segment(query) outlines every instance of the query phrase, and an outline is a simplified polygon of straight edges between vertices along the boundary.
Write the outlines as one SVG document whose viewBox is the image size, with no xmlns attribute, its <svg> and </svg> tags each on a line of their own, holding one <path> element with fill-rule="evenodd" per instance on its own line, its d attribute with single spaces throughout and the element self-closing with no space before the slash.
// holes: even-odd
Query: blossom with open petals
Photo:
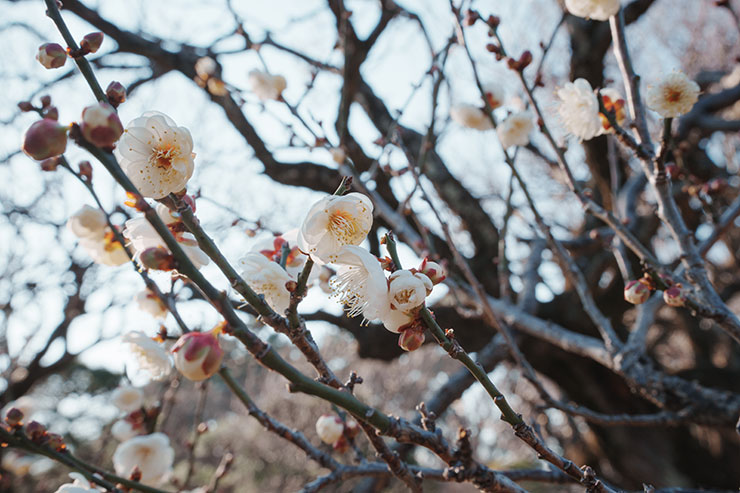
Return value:
<svg viewBox="0 0 740 493">
<path fill-rule="evenodd" d="M 101 490 L 91 485 L 89 481 L 81 474 L 76 472 L 69 473 L 69 477 L 73 479 L 73 483 L 68 483 L 61 486 L 54 493 L 93 493 L 91 492 L 99 493 Z"/>
<path fill-rule="evenodd" d="M 118 387 L 114 390 L 111 396 L 111 403 L 123 412 L 129 413 L 137 410 L 142 407 L 144 396 L 143 392 L 139 389 L 131 386 L 126 385 Z"/>
<path fill-rule="evenodd" d="M 598 99 L 589 82 L 584 79 L 580 78 L 572 82 L 566 83 L 564 87 L 558 89 L 557 94 L 561 101 L 558 110 L 561 120 L 569 132 L 583 140 L 589 140 L 601 134 L 603 130 L 599 109 Z"/>
<path fill-rule="evenodd" d="M 565 0 L 565 4 L 568 11 L 572 14 L 579 17 L 602 21 L 608 20 L 612 16 L 618 13 L 620 6 L 620 0 Z"/>
<path fill-rule="evenodd" d="M 276 262 L 269 260 L 265 255 L 256 252 L 252 252 L 247 254 L 238 261 L 241 268 L 241 275 L 247 283 L 255 292 L 264 296 L 265 300 L 271 308 L 280 314 L 284 314 L 288 308 L 290 300 L 290 293 L 286 287 L 286 283 L 294 279 Z"/>
<path fill-rule="evenodd" d="M 66 224 L 67 228 L 78 238 L 86 238 L 99 237 L 104 235 L 104 229 L 108 226 L 106 216 L 99 208 L 95 208 L 88 205 L 85 205 L 69 218 Z"/>
<path fill-rule="evenodd" d="M 675 71 L 663 77 L 660 81 L 649 86 L 646 95 L 646 102 L 649 108 L 658 113 L 665 118 L 671 118 L 680 116 L 689 112 L 698 99 L 700 88 L 698 84 L 679 71 Z"/>
<path fill-rule="evenodd" d="M 252 90 L 260 100 L 279 100 L 287 85 L 285 78 L 280 75 L 273 75 L 257 70 L 250 71 L 248 80 Z"/>
<path fill-rule="evenodd" d="M 480 108 L 471 104 L 458 104 L 450 108 L 450 118 L 458 124 L 465 127 L 478 130 L 487 130 L 493 128 L 493 125 L 488 115 Z"/>
<path fill-rule="evenodd" d="M 346 245 L 340 251 L 337 257 L 337 272 L 335 278 L 331 282 L 334 294 L 346 307 L 347 314 L 352 317 L 362 314 L 366 320 L 380 319 L 390 308 L 388 297 L 388 284 L 379 261 L 376 257 L 366 250 L 360 247 L 352 245 Z"/>
<path fill-rule="evenodd" d="M 359 245 L 366 237 L 371 228 L 373 219 L 373 204 L 367 196 L 354 192 L 341 196 L 330 195 L 322 199 L 311 207 L 300 229 L 298 237 L 298 247 L 318 264 L 335 262 L 340 249 L 345 245 Z"/>
<path fill-rule="evenodd" d="M 149 289 L 145 289 L 136 295 L 135 299 L 139 308 L 148 313 L 153 317 L 162 319 L 167 317 L 168 309 L 164 302 L 153 292 Z"/>
<path fill-rule="evenodd" d="M 137 466 L 141 473 L 141 482 L 147 485 L 159 485 L 171 475 L 175 452 L 170 445 L 169 437 L 162 433 L 154 433 L 149 435 L 134 437 L 118 445 L 112 457 L 116 474 L 123 477 L 128 477 Z"/>
<path fill-rule="evenodd" d="M 135 358 L 139 369 L 147 373 L 152 380 L 161 380 L 171 373 L 172 363 L 168 354 L 162 346 L 140 331 L 133 331 L 125 334 L 122 338 L 122 342 L 127 343 L 131 352 Z"/>
<path fill-rule="evenodd" d="M 126 174 L 145 198 L 160 199 L 172 193 L 182 192 L 193 173 L 194 167 L 193 140 L 187 128 L 178 126 L 170 117 L 158 112 L 147 112 L 129 123 L 120 139 L 115 151 L 120 164 Z"/>
<path fill-rule="evenodd" d="M 528 112 L 518 112 L 510 115 L 497 126 L 497 133 L 503 149 L 507 149 L 513 146 L 523 146 L 529 143 L 530 140 L 529 136 L 534 127 L 532 120 L 532 115 Z"/>
<path fill-rule="evenodd" d="M 433 285 L 430 279 L 422 273 L 413 273 L 407 270 L 399 270 L 390 275 L 389 279 L 389 297 L 391 306 L 398 311 L 409 312 L 424 303 L 426 297 L 428 293 L 432 289 Z"/>
</svg>

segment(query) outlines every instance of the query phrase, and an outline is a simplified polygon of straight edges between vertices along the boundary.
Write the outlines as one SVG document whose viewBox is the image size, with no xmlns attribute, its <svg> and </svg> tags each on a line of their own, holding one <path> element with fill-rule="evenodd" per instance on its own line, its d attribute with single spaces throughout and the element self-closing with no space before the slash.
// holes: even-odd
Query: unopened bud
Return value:
<svg viewBox="0 0 740 493">
<path fill-rule="evenodd" d="M 46 434 L 46 430 L 45 426 L 40 423 L 36 421 L 32 421 L 26 425 L 24 431 L 28 438 L 35 442 L 41 442 Z"/>
<path fill-rule="evenodd" d="M 190 332 L 181 336 L 173 347 L 175 366 L 182 375 L 193 381 L 201 381 L 211 377 L 220 369 L 224 354 L 224 350 L 220 347 L 218 334 L 214 331 L 211 332 Z"/>
<path fill-rule="evenodd" d="M 165 247 L 153 247 L 145 250 L 140 254 L 139 259 L 142 265 L 150 269 L 168 271 L 176 269 L 177 265 L 174 257 Z"/>
<path fill-rule="evenodd" d="M 103 41 L 105 35 L 101 32 L 93 32 L 93 33 L 86 34 L 80 42 L 80 47 L 84 52 L 89 53 L 93 53 L 97 52 Z"/>
<path fill-rule="evenodd" d="M 438 263 L 431 261 L 429 261 L 428 257 L 425 257 L 420 265 L 418 269 L 419 272 L 427 276 L 432 282 L 435 285 L 440 283 L 446 279 L 446 270 Z"/>
<path fill-rule="evenodd" d="M 67 55 L 66 50 L 60 45 L 56 43 L 46 43 L 39 46 L 36 58 L 45 68 L 50 69 L 60 68 L 66 63 Z"/>
<path fill-rule="evenodd" d="M 29 112 L 34 110 L 34 108 L 32 104 L 28 101 L 21 101 L 17 105 L 21 112 Z"/>
<path fill-rule="evenodd" d="M 119 139 L 123 132 L 123 126 L 114 108 L 110 105 L 106 103 L 98 103 L 84 109 L 82 115 L 82 122 L 80 126 L 81 133 L 86 140 L 97 147 L 104 148 L 109 148 Z"/>
<path fill-rule="evenodd" d="M 56 121 L 58 121 L 59 115 L 58 108 L 55 106 L 49 106 L 45 108 L 44 109 L 42 113 L 44 118 Z"/>
<path fill-rule="evenodd" d="M 500 23 L 500 19 L 498 16 L 490 15 L 487 20 L 486 22 L 492 29 L 496 29 L 499 25 Z"/>
<path fill-rule="evenodd" d="M 93 174 L 92 164 L 88 161 L 81 161 L 78 166 L 79 170 L 79 174 L 89 182 L 93 181 L 92 180 Z"/>
<path fill-rule="evenodd" d="M 56 121 L 48 119 L 42 119 L 32 124 L 24 135 L 23 140 L 22 149 L 27 155 L 36 160 L 42 160 L 63 154 L 66 149 L 67 141 L 67 133 L 70 127 L 59 125 Z"/>
<path fill-rule="evenodd" d="M 634 304 L 642 304 L 650 297 L 651 289 L 648 282 L 644 279 L 637 280 L 632 280 L 628 282 L 624 289 L 624 299 L 628 302 Z"/>
<path fill-rule="evenodd" d="M 194 66 L 196 73 L 201 79 L 206 80 L 211 76 L 215 75 L 218 68 L 218 64 L 213 58 L 209 57 L 200 57 L 196 62 Z"/>
<path fill-rule="evenodd" d="M 56 171 L 60 163 L 59 156 L 43 160 L 40 164 L 41 170 L 49 172 Z"/>
<path fill-rule="evenodd" d="M 686 299 L 685 293 L 680 283 L 677 283 L 664 290 L 663 297 L 666 304 L 673 307 L 680 307 L 685 305 Z"/>
<path fill-rule="evenodd" d="M 12 408 L 7 411 L 5 418 L 6 423 L 11 427 L 15 427 L 21 425 L 24 416 L 22 411 L 17 408 Z"/>
<path fill-rule="evenodd" d="M 47 436 L 47 445 L 54 450 L 59 451 L 66 449 L 66 445 L 65 444 L 62 436 L 58 434 L 54 433 L 48 433 Z"/>
<path fill-rule="evenodd" d="M 315 427 L 317 434 L 322 441 L 323 442 L 330 445 L 334 443 L 341 438 L 344 430 L 344 424 L 339 416 L 335 414 L 325 414 L 320 416 L 316 422 Z"/>
<path fill-rule="evenodd" d="M 480 20 L 480 15 L 475 11 L 471 9 L 468 9 L 465 13 L 464 19 L 463 21 L 465 26 L 472 26 L 479 18 Z"/>
<path fill-rule="evenodd" d="M 424 328 L 412 326 L 403 330 L 399 338 L 398 345 L 404 350 L 409 352 L 414 351 L 422 346 L 425 340 Z"/>
<path fill-rule="evenodd" d="M 47 95 L 44 95 L 40 97 L 40 101 L 43 109 L 51 105 L 52 101 L 51 96 Z"/>
<path fill-rule="evenodd" d="M 120 82 L 116 81 L 112 81 L 106 89 L 106 96 L 112 106 L 117 107 L 121 104 L 126 101 L 127 92 L 124 86 Z"/>
</svg>

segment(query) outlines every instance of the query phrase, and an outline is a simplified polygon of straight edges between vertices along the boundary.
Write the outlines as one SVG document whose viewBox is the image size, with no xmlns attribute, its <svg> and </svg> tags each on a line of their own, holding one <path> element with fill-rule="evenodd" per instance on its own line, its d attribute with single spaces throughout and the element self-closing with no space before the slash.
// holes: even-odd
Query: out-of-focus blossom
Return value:
<svg viewBox="0 0 740 493">
<path fill-rule="evenodd" d="M 141 331 L 133 331 L 123 335 L 122 342 L 127 343 L 135 359 L 139 369 L 147 373 L 152 380 L 161 380 L 171 373 L 172 363 L 168 354 L 162 346 L 154 341 Z"/>
<path fill-rule="evenodd" d="M 469 104 L 459 104 L 451 107 L 450 110 L 450 116 L 453 121 L 462 126 L 473 129 L 480 130 L 487 130 L 493 128 L 493 124 L 487 114 L 477 106 Z"/>
<path fill-rule="evenodd" d="M 320 416 L 316 422 L 315 426 L 317 434 L 322 441 L 323 442 L 330 445 L 334 443 L 343 435 L 344 425 L 340 417 L 335 414 L 325 414 Z"/>
<path fill-rule="evenodd" d="M 76 472 L 73 472 L 68 475 L 73 481 L 72 483 L 68 483 L 61 486 L 54 493 L 89 493 L 93 492 L 98 493 L 103 490 L 101 490 L 91 485 L 89 481 L 81 474 Z"/>
<path fill-rule="evenodd" d="M 134 437 L 118 445 L 113 456 L 114 469 L 119 476 L 128 477 L 137 466 L 141 473 L 141 482 L 147 485 L 158 485 L 165 481 L 171 475 L 175 452 L 170 445 L 169 437 L 162 433 L 155 433 L 148 435 Z"/>
<path fill-rule="evenodd" d="M 249 74 L 248 78 L 251 89 L 260 100 L 279 100 L 287 85 L 285 78 L 280 75 L 273 75 L 257 70 L 252 70 Z"/>
<path fill-rule="evenodd" d="M 140 389 L 128 385 L 124 386 L 120 386 L 114 390 L 111 396 L 111 403 L 123 412 L 129 413 L 137 410 L 141 408 L 144 400 L 144 394 Z"/>
<path fill-rule="evenodd" d="M 620 6 L 620 0 L 565 0 L 565 4 L 568 11 L 573 15 L 584 18 L 602 21 L 608 20 L 612 16 L 618 13 Z"/>
<path fill-rule="evenodd" d="M 114 438 L 120 442 L 124 442 L 139 435 L 137 430 L 132 423 L 125 419 L 120 419 L 115 422 L 111 428 L 111 433 Z"/>
<path fill-rule="evenodd" d="M 166 318 L 168 311 L 167 307 L 155 293 L 148 289 L 144 289 L 137 294 L 135 299 L 140 309 L 148 313 L 155 318 Z"/>
<path fill-rule="evenodd" d="M 528 112 L 518 112 L 510 115 L 499 124 L 497 128 L 497 133 L 502 146 L 505 149 L 515 146 L 523 146 L 529 143 L 530 139 L 529 135 L 533 129 L 532 115 Z"/>
<path fill-rule="evenodd" d="M 589 140 L 601 134 L 603 130 L 599 109 L 598 99 L 589 82 L 585 79 L 579 78 L 573 82 L 566 83 L 564 87 L 558 89 L 557 94 L 560 99 L 560 104 L 558 108 L 558 112 L 565 127 L 572 134 L 583 140 Z"/>
</svg>

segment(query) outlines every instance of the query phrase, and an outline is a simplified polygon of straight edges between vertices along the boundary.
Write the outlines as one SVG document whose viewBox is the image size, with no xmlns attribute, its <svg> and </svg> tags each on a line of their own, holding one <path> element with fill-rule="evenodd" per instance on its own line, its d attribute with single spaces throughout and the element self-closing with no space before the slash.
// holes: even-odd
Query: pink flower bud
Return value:
<svg viewBox="0 0 740 493">
<path fill-rule="evenodd" d="M 643 304 L 650 296 L 651 290 L 647 281 L 643 279 L 632 280 L 627 283 L 624 290 L 624 299 L 630 303 L 635 304 Z"/>
<path fill-rule="evenodd" d="M 106 89 L 106 95 L 111 104 L 115 107 L 117 107 L 121 104 L 126 101 L 127 94 L 126 89 L 120 82 L 116 81 L 112 81 Z"/>
<path fill-rule="evenodd" d="M 66 149 L 67 141 L 67 132 L 69 127 L 59 125 L 56 121 L 48 119 L 42 119 L 32 124 L 24 135 L 23 140 L 22 149 L 27 155 L 36 160 L 40 161 L 45 159 L 63 154 Z"/>
<path fill-rule="evenodd" d="M 6 414 L 5 419 L 6 423 L 10 426 L 13 427 L 21 425 L 24 416 L 22 411 L 17 408 L 10 408 Z"/>
<path fill-rule="evenodd" d="M 139 258 L 140 263 L 147 268 L 157 270 L 169 271 L 176 269 L 176 261 L 173 255 L 164 247 L 153 247 L 146 249 L 140 253 Z"/>
<path fill-rule="evenodd" d="M 60 68 L 66 63 L 67 57 L 66 50 L 60 45 L 56 43 L 46 43 L 39 46 L 36 58 L 45 68 L 49 69 Z"/>
<path fill-rule="evenodd" d="M 225 353 L 220 346 L 217 333 L 211 332 L 190 332 L 180 337 L 172 349 L 175 356 L 175 366 L 183 376 L 193 381 L 201 381 L 210 377 L 219 370 Z"/>
<path fill-rule="evenodd" d="M 110 105 L 106 103 L 100 103 L 87 107 L 83 111 L 80 129 L 83 136 L 86 140 L 97 147 L 108 148 L 112 146 L 120 137 L 123 133 L 123 126 L 114 108 Z"/>
<path fill-rule="evenodd" d="M 410 352 L 415 350 L 421 347 L 425 340 L 424 329 L 412 326 L 402 331 L 398 343 L 403 350 Z"/>
<path fill-rule="evenodd" d="M 425 257 L 422 262 L 418 269 L 419 272 L 425 274 L 435 285 L 441 283 L 446 277 L 446 272 L 444 268 L 439 264 L 433 261 L 429 261 L 428 257 Z"/>
<path fill-rule="evenodd" d="M 17 106 L 23 112 L 28 112 L 33 111 L 34 108 L 32 104 L 28 101 L 20 101 Z"/>
<path fill-rule="evenodd" d="M 685 305 L 686 299 L 685 293 L 680 282 L 671 286 L 664 291 L 663 296 L 665 303 L 670 306 L 675 307 L 680 307 Z"/>
<path fill-rule="evenodd" d="M 316 422 L 315 427 L 317 434 L 322 441 L 323 442 L 330 445 L 333 444 L 342 437 L 344 429 L 344 424 L 339 416 L 332 414 L 325 414 L 320 416 Z"/>
<path fill-rule="evenodd" d="M 80 42 L 80 48 L 85 51 L 89 53 L 93 53 L 97 52 L 102 43 L 105 35 L 101 32 L 94 32 L 86 35 L 83 38 Z"/>
</svg>

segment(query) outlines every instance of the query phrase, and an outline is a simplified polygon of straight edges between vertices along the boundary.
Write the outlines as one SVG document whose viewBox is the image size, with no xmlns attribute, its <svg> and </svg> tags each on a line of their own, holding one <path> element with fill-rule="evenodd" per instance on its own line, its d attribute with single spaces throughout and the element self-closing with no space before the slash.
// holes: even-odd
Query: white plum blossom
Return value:
<svg viewBox="0 0 740 493">
<path fill-rule="evenodd" d="M 241 275 L 250 287 L 256 292 L 263 295 L 269 306 L 279 314 L 284 314 L 288 308 L 290 300 L 290 293 L 286 287 L 286 283 L 294 279 L 276 262 L 270 260 L 264 255 L 260 253 L 252 252 L 247 254 L 238 261 L 241 268 Z"/>
<path fill-rule="evenodd" d="M 162 346 L 140 331 L 132 331 L 123 335 L 122 342 L 127 343 L 136 360 L 139 369 L 147 373 L 152 380 L 161 380 L 169 374 L 172 368 L 172 363 L 168 354 Z"/>
<path fill-rule="evenodd" d="M 123 236 L 127 238 L 138 256 L 147 249 L 159 247 L 167 248 L 165 242 L 145 217 L 138 217 L 126 221 Z M 176 228 L 171 227 L 179 223 L 179 218 L 174 217 L 168 208 L 162 204 L 157 204 L 156 211 L 159 216 L 171 229 L 175 238 L 187 256 L 197 269 L 209 263 L 209 257 L 197 246 L 197 241 L 191 233 L 183 232 Z"/>
<path fill-rule="evenodd" d="M 287 85 L 285 78 L 280 75 L 273 75 L 257 70 L 251 70 L 248 79 L 252 90 L 259 99 L 263 101 L 268 100 L 279 100 Z"/>
<path fill-rule="evenodd" d="M 408 313 L 419 306 L 424 303 L 427 295 L 433 287 L 431 280 L 423 274 L 419 273 L 415 274 L 407 270 L 400 270 L 391 274 L 389 278 L 389 298 L 391 306 L 397 310 Z"/>
<path fill-rule="evenodd" d="M 81 239 L 88 238 L 98 238 L 103 236 L 108 225 L 106 217 L 104 213 L 99 208 L 95 208 L 88 205 L 85 205 L 70 217 L 66 224 L 67 228 L 76 236 Z"/>
<path fill-rule="evenodd" d="M 568 11 L 573 15 L 584 18 L 602 21 L 608 20 L 612 16 L 618 13 L 620 6 L 620 0 L 565 0 L 565 4 Z"/>
<path fill-rule="evenodd" d="M 169 437 L 162 433 L 154 433 L 149 435 L 137 436 L 119 444 L 114 453 L 113 458 L 114 468 L 118 476 L 128 477 L 137 466 L 141 472 L 141 482 L 147 485 L 158 485 L 165 481 L 171 475 L 175 452 L 170 445 Z"/>
<path fill-rule="evenodd" d="M 316 422 L 315 427 L 318 437 L 325 443 L 330 445 L 333 444 L 342 437 L 344 429 L 344 424 L 340 417 L 335 414 L 325 414 L 320 416 Z"/>
<path fill-rule="evenodd" d="M 530 139 L 529 136 L 534 127 L 532 120 L 532 115 L 528 112 L 518 112 L 510 115 L 499 124 L 497 128 L 497 132 L 501 145 L 505 150 L 513 146 L 523 146 L 529 143 Z"/>
<path fill-rule="evenodd" d="M 405 312 L 400 310 L 394 309 L 391 306 L 391 309 L 385 311 L 381 317 L 381 322 L 388 331 L 395 333 L 400 333 L 402 328 L 412 323 L 415 319 L 415 314 Z"/>
<path fill-rule="evenodd" d="M 338 267 L 336 275 L 330 283 L 338 300 L 345 305 L 348 315 L 352 317 L 362 314 L 365 320 L 381 319 L 390 308 L 390 304 L 388 300 L 388 284 L 379 261 L 376 257 L 366 250 L 360 247 L 352 245 L 346 245 L 340 251 L 336 262 Z"/>
<path fill-rule="evenodd" d="M 558 110 L 561 119 L 566 128 L 570 133 L 583 140 L 589 140 L 603 133 L 603 126 L 599 111 L 598 99 L 591 86 L 587 80 L 580 78 L 573 82 L 566 83 L 564 87 L 558 89 L 557 94 L 561 101 Z"/>
<path fill-rule="evenodd" d="M 115 422 L 111 428 L 111 433 L 114 438 L 120 442 L 126 441 L 139 435 L 137 431 L 130 422 L 124 419 L 120 419 Z"/>
<path fill-rule="evenodd" d="M 683 72 L 677 71 L 673 71 L 655 83 L 649 86 L 646 95 L 646 102 L 649 108 L 656 112 L 665 118 L 671 118 L 680 116 L 689 112 L 697 101 L 699 96 L 700 88 L 696 82 L 688 78 Z"/>
<path fill-rule="evenodd" d="M 135 300 L 142 311 L 149 313 L 153 318 L 166 318 L 168 312 L 168 308 L 156 294 L 149 289 L 145 289 L 136 294 Z"/>
<path fill-rule="evenodd" d="M 369 198 L 362 194 L 354 192 L 341 196 L 330 195 L 320 200 L 312 206 L 303 222 L 298 235 L 298 246 L 301 251 L 309 255 L 313 261 L 320 265 L 335 262 L 340 249 L 345 245 L 359 245 L 366 237 L 372 225 L 373 217 L 373 205 Z"/>
<path fill-rule="evenodd" d="M 143 392 L 139 389 L 131 386 L 126 385 L 118 387 L 114 390 L 111 396 L 111 403 L 123 412 L 129 413 L 137 410 L 142 407 L 144 396 Z"/>
<path fill-rule="evenodd" d="M 187 128 L 178 126 L 170 117 L 158 112 L 147 112 L 129 123 L 115 150 L 116 155 L 123 170 L 144 197 L 159 199 L 173 193 L 182 191 L 193 174 L 194 167 L 193 140 Z"/>
<path fill-rule="evenodd" d="M 54 493 L 83 493 L 100 492 L 101 490 L 91 485 L 87 479 L 82 474 L 75 472 L 69 473 L 69 477 L 73 479 L 73 483 L 68 483 L 61 486 Z"/>
<path fill-rule="evenodd" d="M 67 228 L 80 239 L 80 244 L 96 263 L 111 266 L 121 265 L 129 261 L 129 257 L 121 243 L 116 240 L 116 236 L 107 223 L 106 215 L 100 210 L 86 205 L 71 216 L 67 222 Z"/>
<path fill-rule="evenodd" d="M 492 122 L 488 115 L 483 110 L 476 106 L 471 104 L 460 104 L 450 107 L 450 116 L 453 121 L 462 126 L 473 129 L 480 130 L 487 130 L 493 128 Z"/>
</svg>

